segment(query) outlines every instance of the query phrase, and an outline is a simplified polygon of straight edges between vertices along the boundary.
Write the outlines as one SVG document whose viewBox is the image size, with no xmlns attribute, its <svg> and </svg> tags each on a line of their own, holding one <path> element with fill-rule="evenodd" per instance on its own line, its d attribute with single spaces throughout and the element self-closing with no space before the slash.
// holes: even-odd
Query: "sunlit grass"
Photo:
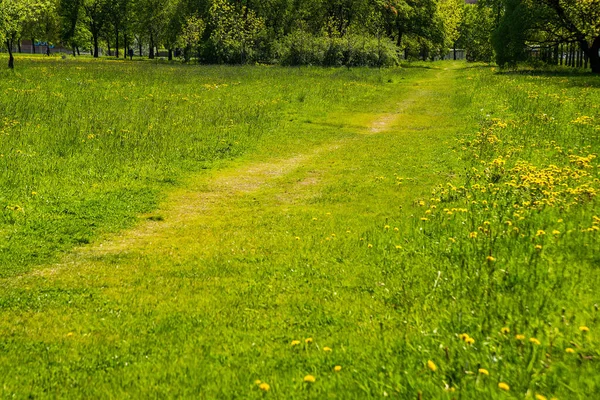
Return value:
<svg viewBox="0 0 600 400">
<path fill-rule="evenodd" d="M 582 76 L 499 75 L 488 68 L 370 71 L 206 67 L 198 70 L 166 66 L 200 81 L 185 91 L 232 102 L 245 84 L 227 86 L 231 98 L 203 89 L 204 82 L 236 82 L 244 77 L 256 85 L 240 93 L 225 121 L 260 89 L 261 100 L 289 95 L 289 101 L 273 106 L 234 137 L 245 145 L 233 156 L 209 158 L 200 174 L 193 160 L 158 154 L 154 165 L 141 158 L 128 162 L 148 176 L 167 167 L 174 184 L 152 186 L 162 200 L 160 207 L 146 206 L 150 220 L 123 234 L 93 244 L 62 258 L 62 264 L 33 268 L 35 272 L 2 280 L 0 331 L 4 352 L 0 355 L 2 394 L 72 397 L 148 396 L 224 398 L 374 398 L 592 398 L 598 394 L 598 240 L 598 137 L 600 93 L 597 78 Z M 169 140 L 186 141 L 166 131 L 170 121 L 159 119 Z M 164 75 L 160 69 L 147 83 L 157 85 Z M 291 81 L 281 92 L 268 83 Z M 128 191 L 129 178 L 114 177 Z M 248 140 L 254 126 L 267 127 Z M 234 131 L 248 117 L 234 120 Z M 38 73 L 38 64 L 29 66 L 32 75 Z M 163 103 L 165 94 L 153 91 Z"/>
</svg>

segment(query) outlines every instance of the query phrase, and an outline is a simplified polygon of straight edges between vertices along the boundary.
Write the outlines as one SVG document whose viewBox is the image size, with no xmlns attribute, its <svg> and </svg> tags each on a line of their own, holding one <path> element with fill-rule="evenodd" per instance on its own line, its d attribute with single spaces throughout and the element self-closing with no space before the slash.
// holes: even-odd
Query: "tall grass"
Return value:
<svg viewBox="0 0 600 400">
<path fill-rule="evenodd" d="M 598 229 L 599 79 L 588 75 L 500 74 L 488 67 L 445 69 L 459 64 L 377 71 L 251 68 L 181 68 L 147 65 L 129 66 L 145 77 L 119 75 L 116 63 L 74 63 L 47 68 L 51 71 L 78 67 L 99 76 L 110 67 L 121 87 L 138 80 L 147 82 L 137 95 L 113 95 L 106 82 L 93 104 L 111 107 L 101 99 L 130 97 L 153 112 L 141 110 L 129 127 L 141 148 L 153 114 L 179 103 L 180 110 L 207 110 L 194 119 L 214 133 L 198 143 L 176 136 L 197 131 L 181 122 L 181 132 L 169 132 L 170 121 L 154 115 L 164 137 L 156 137 L 142 158 L 118 154 L 119 135 L 101 134 L 88 140 L 86 131 L 71 142 L 76 149 L 64 164 L 88 154 L 75 170 L 59 169 L 68 179 L 54 181 L 58 187 L 10 189 L 24 195 L 10 200 L 4 229 L 22 229 L 30 238 L 45 237 L 26 227 L 32 223 L 27 210 L 48 190 L 70 191 L 61 207 L 78 213 L 39 212 L 40 229 L 98 223 L 117 229 L 93 214 L 85 214 L 91 194 L 98 193 L 98 210 L 119 202 L 107 196 L 113 186 L 130 195 L 136 187 L 153 191 L 150 200 L 172 183 L 152 183 L 163 178 L 178 183 L 187 172 L 216 166 L 216 160 L 253 152 L 253 159 L 305 151 L 309 145 L 335 138 L 338 145 L 255 190 L 221 197 L 212 210 L 160 237 L 123 252 L 90 254 L 70 268 L 3 279 L 6 286 L 0 294 L 0 377 L 0 390 L 8 396 L 101 397 L 105 396 L 242 398 L 424 398 L 505 399 L 596 398 L 600 392 Z M 103 148 L 115 173 L 108 184 L 96 177 L 96 193 L 80 183 L 97 153 L 87 147 L 102 140 L 115 146 Z M 186 73 L 186 100 L 170 100 L 160 82 L 167 76 L 174 81 Z M 386 130 L 375 134 L 364 125 L 388 111 L 401 113 Z M 205 156 L 180 158 L 171 142 L 194 146 Z M 244 144 L 227 155 L 210 156 L 223 140 Z M 46 181 L 39 165 L 33 176 L 23 175 L 13 182 Z M 137 212 L 126 199 L 113 213 L 122 217 Z M 256 118 L 248 99 L 270 111 Z M 30 79 L 47 64 L 29 63 Z M 188 106 L 193 99 L 224 110 Z M 169 114 L 173 122 L 195 120 L 179 113 Z M 39 141 L 38 152 L 54 137 L 48 126 L 48 138 Z M 21 212 L 15 205 L 36 190 Z M 8 140 L 27 124 L 10 126 Z M 19 154 L 32 154 L 31 148 L 21 145 Z M 235 134 L 226 136 L 229 125 Z"/>
<path fill-rule="evenodd" d="M 301 129 L 311 119 L 340 107 L 355 107 L 374 101 L 381 101 L 386 92 L 387 81 L 396 71 L 379 72 L 364 70 L 353 71 L 239 67 L 205 67 L 107 61 L 99 62 L 36 58 L 19 58 L 15 75 L 5 70 L 0 71 L 0 235 L 0 277 L 25 271 L 31 266 L 75 245 L 87 243 L 100 232 L 121 229 L 135 221 L 135 216 L 155 208 L 162 190 L 179 182 L 183 175 L 212 167 L 220 160 L 235 158 L 259 148 L 300 141 L 307 143 L 322 140 L 333 133 L 320 134 L 317 129 Z"/>
</svg>

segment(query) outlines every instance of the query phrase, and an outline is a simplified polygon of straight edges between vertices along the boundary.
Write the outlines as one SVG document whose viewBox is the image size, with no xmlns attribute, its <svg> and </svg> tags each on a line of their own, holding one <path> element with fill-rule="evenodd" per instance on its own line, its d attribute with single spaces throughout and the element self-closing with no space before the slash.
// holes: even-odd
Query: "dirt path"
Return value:
<svg viewBox="0 0 600 400">
<path fill-rule="evenodd" d="M 178 242 L 198 242 L 204 239 L 193 230 L 195 225 L 206 224 L 205 218 L 218 211 L 227 202 L 236 197 L 273 186 L 278 179 L 296 170 L 301 166 L 309 164 L 322 155 L 331 153 L 352 144 L 353 139 L 345 139 L 325 144 L 288 158 L 276 158 L 266 162 L 253 163 L 219 171 L 210 177 L 199 176 L 191 180 L 185 188 L 177 190 L 169 194 L 167 199 L 160 208 L 134 228 L 108 238 L 97 244 L 82 247 L 75 250 L 60 263 L 33 271 L 33 275 L 49 277 L 70 268 L 83 272 L 82 268 L 92 261 L 108 255 L 126 254 L 132 252 L 160 252 L 171 247 L 173 237 L 178 237 Z M 390 129 L 415 102 L 415 99 L 423 96 L 423 91 L 413 90 L 408 97 L 396 105 L 396 112 L 377 115 L 366 130 L 371 134 L 383 133 Z M 298 183 L 299 191 L 304 186 L 315 186 L 318 180 L 314 178 L 307 178 Z M 293 193 L 278 193 L 278 197 L 294 197 Z M 188 231 L 189 237 L 181 236 Z"/>
<path fill-rule="evenodd" d="M 432 186 L 449 181 L 456 157 L 449 145 L 460 126 L 446 90 L 453 75 L 427 70 L 416 78 L 397 84 L 398 91 L 378 113 L 326 115 L 326 132 L 332 132 L 331 140 L 309 147 L 296 147 L 296 154 L 233 161 L 228 167 L 191 177 L 184 187 L 169 193 L 162 205 L 150 215 L 141 216 L 138 226 L 71 252 L 58 264 L 42 266 L 34 272 L 0 280 L 0 339 L 5 339 L 0 363 L 17 366 L 8 371 L 7 381 L 26 387 L 54 387 L 58 397 L 81 398 L 125 397 L 171 397 L 252 398 L 256 391 L 255 379 L 265 379 L 285 397 L 294 381 L 313 371 L 313 361 L 319 359 L 320 371 L 330 370 L 333 355 L 350 371 L 352 360 L 368 357 L 371 349 L 379 349 L 381 325 L 372 319 L 397 313 L 383 300 L 384 290 L 404 291 L 406 277 L 398 271 L 391 273 L 382 256 L 403 242 L 402 230 L 412 229 L 410 216 L 415 199 L 430 195 Z M 289 355 L 291 339 L 314 338 L 312 348 Z M 408 316 L 382 322 L 397 335 Z M 316 350 L 317 346 L 334 346 L 332 354 Z M 327 382 L 321 371 L 317 382 Z M 35 379 L 26 374 L 35 369 Z"/>
</svg>

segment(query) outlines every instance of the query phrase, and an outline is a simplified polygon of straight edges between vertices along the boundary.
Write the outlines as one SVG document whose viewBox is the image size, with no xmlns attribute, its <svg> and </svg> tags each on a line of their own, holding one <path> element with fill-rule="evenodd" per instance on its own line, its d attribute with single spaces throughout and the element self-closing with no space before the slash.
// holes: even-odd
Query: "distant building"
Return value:
<svg viewBox="0 0 600 400">
<path fill-rule="evenodd" d="M 477 0 L 465 0 L 465 3 L 468 4 L 476 4 L 477 2 Z"/>
<path fill-rule="evenodd" d="M 47 51 L 47 46 L 46 42 L 39 42 L 41 41 L 33 42 L 30 40 L 22 40 L 20 43 L 20 52 L 19 49 L 19 44 L 16 42 L 13 51 L 18 52 L 31 54 L 32 53 L 45 54 Z M 58 45 L 50 45 L 50 53 L 63 53 L 71 51 L 65 48 L 60 44 Z"/>
</svg>

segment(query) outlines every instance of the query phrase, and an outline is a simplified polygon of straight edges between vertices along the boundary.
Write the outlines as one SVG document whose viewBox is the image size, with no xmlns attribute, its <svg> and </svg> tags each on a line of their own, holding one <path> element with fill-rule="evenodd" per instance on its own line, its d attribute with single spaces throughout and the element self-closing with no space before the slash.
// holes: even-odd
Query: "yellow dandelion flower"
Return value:
<svg viewBox="0 0 600 400">
<path fill-rule="evenodd" d="M 489 256 L 485 259 L 489 262 L 495 262 L 496 260 L 497 259 L 492 256 Z"/>
<path fill-rule="evenodd" d="M 478 232 L 473 232 L 469 233 L 469 238 L 477 238 L 478 234 Z"/>
<path fill-rule="evenodd" d="M 538 244 L 539 245 L 535 245 L 535 250 L 542 250 L 543 246 Z"/>
<path fill-rule="evenodd" d="M 489 371 L 483 368 L 481 368 L 477 371 L 481 374 L 484 375 L 489 376 Z"/>
<path fill-rule="evenodd" d="M 270 390 L 270 385 L 266 383 L 262 383 L 259 385 L 259 389 L 263 391 L 265 391 L 265 392 Z"/>
<path fill-rule="evenodd" d="M 389 225 L 385 225 L 384 228 L 384 229 L 389 230 L 390 228 L 390 226 Z"/>
<path fill-rule="evenodd" d="M 536 394 L 535 397 L 536 400 L 547 400 L 547 397 L 540 394 Z"/>
<path fill-rule="evenodd" d="M 536 234 L 536 236 L 541 236 L 545 235 L 545 231 L 542 230 L 538 230 Z"/>
<path fill-rule="evenodd" d="M 295 346 L 300 344 L 301 343 L 300 340 L 294 340 L 291 342 L 291 346 Z"/>
<path fill-rule="evenodd" d="M 295 240 L 299 241 L 300 239 L 301 238 L 297 236 L 296 235 Z"/>
<path fill-rule="evenodd" d="M 556 235 L 560 235 L 561 232 L 557 230 L 553 230 L 552 233 L 552 234 L 556 236 Z"/>
<path fill-rule="evenodd" d="M 433 361 L 429 360 L 428 359 L 427 366 L 431 371 L 435 372 L 437 370 L 437 366 L 436 365 Z"/>
<path fill-rule="evenodd" d="M 533 337 L 528 340 L 535 345 L 539 345 L 541 344 L 539 340 L 537 338 L 533 338 Z"/>
<path fill-rule="evenodd" d="M 332 349 L 329 347 L 323 347 L 323 351 L 328 352 L 332 352 Z"/>
<path fill-rule="evenodd" d="M 428 221 L 428 218 L 422 217 L 424 218 L 419 219 L 422 221 Z"/>
<path fill-rule="evenodd" d="M 519 334 L 518 333 L 515 337 L 515 339 L 521 341 L 525 340 L 525 335 Z"/>
<path fill-rule="evenodd" d="M 399 232 L 399 228 L 395 227 L 394 230 L 395 232 Z"/>
<path fill-rule="evenodd" d="M 507 384 L 503 382 L 501 382 L 497 384 L 499 385 L 498 386 L 501 390 L 508 391 L 510 390 L 510 386 Z"/>
<path fill-rule="evenodd" d="M 303 380 L 304 380 L 304 382 L 310 383 L 314 383 L 316 380 L 316 378 L 312 375 L 306 375 Z"/>
<path fill-rule="evenodd" d="M 510 329 L 508 327 L 504 327 L 501 329 L 501 333 L 503 334 L 507 334 L 510 333 Z"/>
<path fill-rule="evenodd" d="M 575 353 L 575 350 L 572 348 L 567 348 L 565 349 L 566 353 L 570 353 L 571 354 Z"/>
<path fill-rule="evenodd" d="M 306 338 L 305 341 L 306 344 L 311 344 L 313 341 L 313 339 L 311 338 Z"/>
<path fill-rule="evenodd" d="M 315 217 L 312 218 L 313 221 L 317 221 L 318 219 Z"/>
<path fill-rule="evenodd" d="M 579 329 L 582 332 L 589 332 L 590 329 L 586 326 L 580 326 Z"/>
<path fill-rule="evenodd" d="M 395 248 L 398 249 L 402 249 L 402 246 L 398 245 L 396 245 Z"/>
<path fill-rule="evenodd" d="M 368 248 L 372 248 L 374 246 L 372 244 L 368 244 Z"/>
<path fill-rule="evenodd" d="M 469 338 L 465 339 L 465 343 L 468 343 L 466 344 L 471 345 L 475 343 L 475 340 L 471 337 L 467 337 Z"/>
<path fill-rule="evenodd" d="M 459 339 L 464 341 L 465 340 L 470 337 L 469 336 L 469 335 L 465 333 L 461 334 L 458 335 Z"/>
<path fill-rule="evenodd" d="M 336 372 L 340 372 L 342 369 L 342 367 L 338 365 L 334 367 L 334 371 Z"/>
</svg>

